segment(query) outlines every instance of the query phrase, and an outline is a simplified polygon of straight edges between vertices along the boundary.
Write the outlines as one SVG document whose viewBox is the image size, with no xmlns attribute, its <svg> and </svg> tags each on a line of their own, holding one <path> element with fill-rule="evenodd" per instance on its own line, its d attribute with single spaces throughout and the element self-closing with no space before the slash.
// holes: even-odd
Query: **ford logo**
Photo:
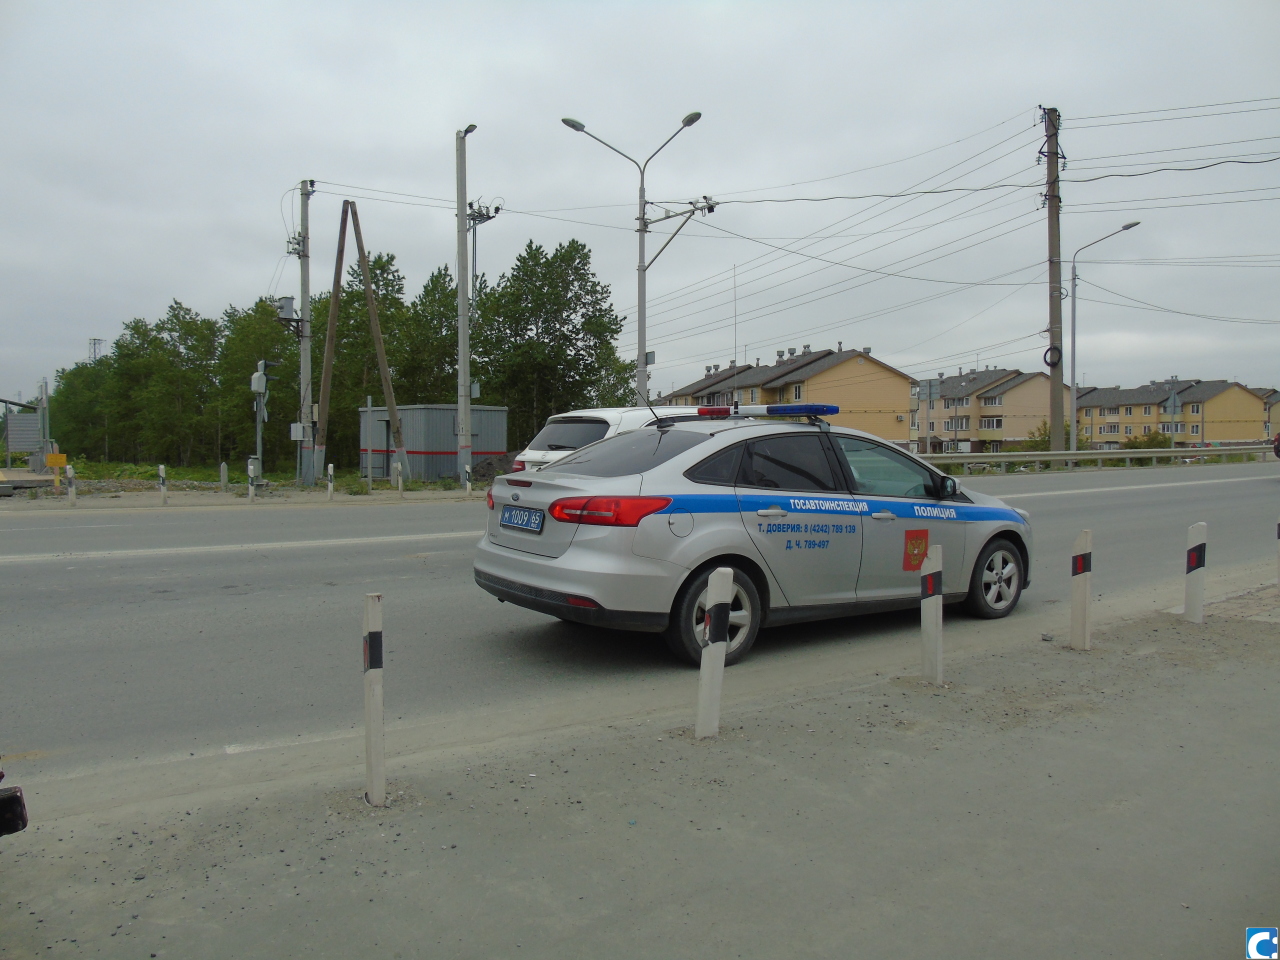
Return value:
<svg viewBox="0 0 1280 960">
<path fill-rule="evenodd" d="M 512 493 L 511 498 L 512 501 L 519 501 L 521 496 L 517 493 Z"/>
</svg>

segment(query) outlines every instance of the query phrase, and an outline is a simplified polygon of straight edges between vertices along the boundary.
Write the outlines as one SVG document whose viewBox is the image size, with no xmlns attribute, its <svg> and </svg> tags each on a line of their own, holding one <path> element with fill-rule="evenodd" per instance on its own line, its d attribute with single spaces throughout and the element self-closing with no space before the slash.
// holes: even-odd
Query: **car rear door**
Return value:
<svg viewBox="0 0 1280 960">
<path fill-rule="evenodd" d="M 864 518 L 863 555 L 857 590 L 859 600 L 888 599 L 919 596 L 919 570 L 930 545 L 941 544 L 943 548 L 943 592 L 956 593 L 968 588 L 963 582 L 965 539 L 965 521 L 956 504 L 937 499 L 936 477 L 928 468 L 893 448 L 866 438 L 832 434 L 835 449 L 845 464 L 854 493 L 865 501 L 870 514 Z"/>
<path fill-rule="evenodd" d="M 744 448 L 736 489 L 742 522 L 792 606 L 841 603 L 854 601 L 862 552 L 862 518 L 859 501 L 848 493 L 837 461 L 820 432 L 794 432 L 750 440 Z"/>
</svg>

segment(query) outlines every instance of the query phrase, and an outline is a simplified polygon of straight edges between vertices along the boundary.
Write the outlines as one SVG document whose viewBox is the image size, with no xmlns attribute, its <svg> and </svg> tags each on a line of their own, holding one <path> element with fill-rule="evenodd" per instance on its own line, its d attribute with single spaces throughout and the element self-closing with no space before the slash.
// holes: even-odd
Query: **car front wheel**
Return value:
<svg viewBox="0 0 1280 960">
<path fill-rule="evenodd" d="M 672 618 L 666 634 L 667 643 L 674 655 L 700 665 L 702 650 L 707 644 L 705 621 L 709 578 L 713 568 L 708 568 L 688 580 L 682 588 L 673 606 Z M 754 583 L 746 573 L 734 566 L 733 571 L 733 593 L 730 608 L 726 665 L 736 663 L 745 656 L 756 639 L 763 616 L 761 600 Z"/>
<path fill-rule="evenodd" d="M 1024 580 L 1023 561 L 1017 547 L 1004 539 L 995 539 L 988 543 L 981 552 L 972 572 L 969 592 L 966 598 L 966 606 L 970 613 L 984 619 L 1002 618 L 1011 613 L 1019 601 Z"/>
</svg>

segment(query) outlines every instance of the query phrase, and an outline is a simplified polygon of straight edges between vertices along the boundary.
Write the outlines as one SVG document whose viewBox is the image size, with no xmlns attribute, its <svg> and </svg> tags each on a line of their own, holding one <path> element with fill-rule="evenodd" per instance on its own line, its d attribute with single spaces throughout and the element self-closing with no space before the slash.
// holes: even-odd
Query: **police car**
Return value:
<svg viewBox="0 0 1280 960">
<path fill-rule="evenodd" d="M 698 663 L 704 645 L 707 584 L 711 570 L 726 565 L 735 571 L 727 663 L 744 658 L 762 627 L 912 607 L 920 602 L 920 567 L 931 545 L 942 545 L 944 602 L 961 602 L 978 618 L 1000 618 L 1013 612 L 1028 581 L 1033 539 L 1028 514 L 987 495 L 960 488 L 956 480 L 873 435 L 822 422 L 839 408 L 815 403 L 698 409 L 701 419 L 667 422 L 607 437 L 539 470 L 497 477 L 488 494 L 489 519 L 473 565 L 476 584 L 499 599 L 571 621 L 627 630 L 664 632 L 672 652 Z M 755 419 L 776 416 L 805 417 L 804 421 Z"/>
</svg>

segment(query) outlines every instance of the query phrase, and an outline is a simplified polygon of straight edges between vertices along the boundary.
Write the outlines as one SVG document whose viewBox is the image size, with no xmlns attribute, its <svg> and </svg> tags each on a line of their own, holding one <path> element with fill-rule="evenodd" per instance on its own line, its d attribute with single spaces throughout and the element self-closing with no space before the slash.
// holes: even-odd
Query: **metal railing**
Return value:
<svg viewBox="0 0 1280 960">
<path fill-rule="evenodd" d="M 936 465 L 962 464 L 966 475 L 971 474 L 976 466 L 988 471 L 997 466 L 1001 473 L 1007 472 L 1009 464 L 1030 465 L 1033 470 L 1042 470 L 1042 464 L 1062 464 L 1069 470 L 1084 464 L 1094 464 L 1101 469 L 1109 461 L 1123 461 L 1125 467 L 1149 461 L 1153 465 L 1159 462 L 1170 463 L 1191 463 L 1224 456 L 1245 456 L 1251 462 L 1256 455 L 1265 461 L 1272 448 L 1270 444 L 1256 443 L 1211 447 L 1156 448 L 1107 450 L 1049 451 L 1013 451 L 997 453 L 962 453 L 921 454 L 921 458 Z"/>
</svg>

